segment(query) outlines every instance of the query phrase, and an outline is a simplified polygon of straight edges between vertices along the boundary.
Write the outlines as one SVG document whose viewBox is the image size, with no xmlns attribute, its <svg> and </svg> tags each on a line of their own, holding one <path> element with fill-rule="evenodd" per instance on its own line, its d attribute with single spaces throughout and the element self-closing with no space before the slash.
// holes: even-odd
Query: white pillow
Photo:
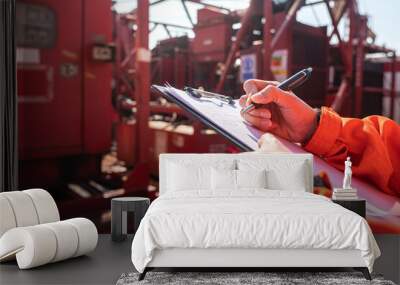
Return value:
<svg viewBox="0 0 400 285">
<path fill-rule="evenodd" d="M 267 177 L 267 188 L 273 190 L 302 191 L 307 191 L 307 185 L 309 184 L 309 180 L 307 175 L 308 171 L 306 162 L 303 160 L 281 159 L 274 160 L 248 159 L 241 159 L 237 161 L 238 165 L 238 170 L 255 170 L 266 169 Z"/>
<path fill-rule="evenodd" d="M 211 179 L 210 175 L 211 167 L 204 167 L 192 165 L 188 165 L 176 163 L 170 163 L 168 166 L 168 189 L 171 191 L 182 191 L 204 189 L 211 189 Z"/>
<path fill-rule="evenodd" d="M 229 191 L 237 190 L 243 188 L 267 188 L 267 181 L 266 170 L 259 170 L 261 171 L 253 170 L 238 170 L 220 169 L 212 168 L 211 175 L 212 179 L 211 180 L 213 190 L 231 190 Z"/>
<path fill-rule="evenodd" d="M 236 169 L 236 160 L 224 160 L 226 159 L 211 160 L 204 155 L 203 158 L 192 160 L 188 158 L 184 159 L 172 159 L 166 163 L 166 188 L 168 192 L 181 191 L 190 191 L 194 190 L 201 191 L 209 191 L 212 189 L 211 180 L 211 176 L 212 168 L 230 170 Z M 200 154 L 199 157 L 202 157 Z"/>
<path fill-rule="evenodd" d="M 236 170 L 226 169 L 222 169 L 212 168 L 211 172 L 212 190 L 216 190 L 221 189 L 228 190 L 233 191 L 231 190 L 236 190 L 237 186 L 236 177 Z"/>
<path fill-rule="evenodd" d="M 264 169 L 259 171 L 253 170 L 236 170 L 236 174 L 237 188 L 267 188 L 267 171 Z"/>
<path fill-rule="evenodd" d="M 304 167 L 297 164 L 295 168 L 291 168 L 289 171 L 285 171 L 276 169 L 269 170 L 267 173 L 268 189 L 278 190 L 299 191 L 305 192 L 307 191 L 305 186 L 307 184 Z"/>
</svg>

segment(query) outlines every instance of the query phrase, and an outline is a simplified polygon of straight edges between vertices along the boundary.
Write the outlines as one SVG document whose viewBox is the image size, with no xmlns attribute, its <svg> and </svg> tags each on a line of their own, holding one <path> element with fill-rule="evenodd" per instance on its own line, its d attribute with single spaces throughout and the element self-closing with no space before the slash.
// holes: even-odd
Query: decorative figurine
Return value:
<svg viewBox="0 0 400 285">
<path fill-rule="evenodd" d="M 343 184 L 342 188 L 345 189 L 352 189 L 351 185 L 352 173 L 351 166 L 352 168 L 352 163 L 349 156 L 348 158 L 347 156 L 347 160 L 345 162 L 345 166 L 344 175 Z"/>
<path fill-rule="evenodd" d="M 343 183 L 342 188 L 334 188 L 333 191 L 332 196 L 332 200 L 358 200 L 357 189 L 351 187 L 352 173 L 352 163 L 349 156 L 346 158 L 345 165 Z"/>
</svg>

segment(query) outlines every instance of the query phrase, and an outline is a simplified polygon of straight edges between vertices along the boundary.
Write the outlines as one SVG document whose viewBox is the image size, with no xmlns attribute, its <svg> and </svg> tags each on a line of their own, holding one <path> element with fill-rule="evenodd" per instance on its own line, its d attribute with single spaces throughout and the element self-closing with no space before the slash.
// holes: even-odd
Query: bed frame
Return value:
<svg viewBox="0 0 400 285">
<path fill-rule="evenodd" d="M 255 269 L 262 271 L 262 269 L 281 268 L 302 268 L 322 268 L 331 269 L 348 267 L 362 272 L 366 280 L 371 280 L 371 276 L 367 268 L 359 250 L 340 250 L 318 249 L 239 249 L 235 248 L 219 249 L 212 248 L 208 249 L 180 248 L 170 248 L 172 249 L 155 250 L 153 259 L 139 276 L 139 281 L 144 279 L 147 272 L 157 268 L 209 269 L 226 268 L 232 269 L 235 271 L 251 271 Z"/>
<path fill-rule="evenodd" d="M 159 249 L 154 252 L 154 256 L 145 269 L 139 276 L 139 280 L 143 280 L 147 272 L 156 268 L 231 268 L 241 272 L 251 268 L 322 268 L 353 268 L 362 272 L 367 281 L 372 279 L 359 250 L 301 249 L 260 249 L 238 248 L 209 248 L 205 249 L 191 248 L 170 248 L 168 249 Z M 313 190 L 313 158 L 311 154 L 276 154 L 254 153 L 245 153 L 242 154 L 161 154 L 159 166 L 160 180 L 160 196 L 167 191 L 166 187 L 168 162 L 176 160 L 204 161 L 205 156 L 209 160 L 215 160 L 222 159 L 226 160 L 239 158 L 248 159 L 260 158 L 265 159 L 286 159 L 306 161 L 307 176 L 305 188 L 311 193 Z"/>
<path fill-rule="evenodd" d="M 367 281 L 372 279 L 359 250 L 339 250 L 317 249 L 236 249 L 238 248 L 216 249 L 172 248 L 170 249 L 156 250 L 152 260 L 145 269 L 139 276 L 139 280 L 143 280 L 147 272 L 156 268 L 231 268 L 240 271 L 246 271 L 246 269 L 263 268 L 337 268 L 349 267 L 362 272 Z"/>
</svg>

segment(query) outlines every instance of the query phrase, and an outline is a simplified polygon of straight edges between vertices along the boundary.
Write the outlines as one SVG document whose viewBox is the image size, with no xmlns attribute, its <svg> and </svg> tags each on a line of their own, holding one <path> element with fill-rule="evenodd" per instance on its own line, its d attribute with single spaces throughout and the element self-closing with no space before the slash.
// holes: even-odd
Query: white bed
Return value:
<svg viewBox="0 0 400 285">
<path fill-rule="evenodd" d="M 160 156 L 160 197 L 153 202 L 142 221 L 135 235 L 132 246 L 132 262 L 143 278 L 147 270 L 156 267 L 347 267 L 361 268 L 366 278 L 370 278 L 374 260 L 381 254 L 367 222 L 361 217 L 321 196 L 312 194 L 313 185 L 312 168 L 312 156 L 305 154 L 249 154 L 164 154 Z M 234 177 L 235 185 L 229 185 L 229 177 Z"/>
</svg>

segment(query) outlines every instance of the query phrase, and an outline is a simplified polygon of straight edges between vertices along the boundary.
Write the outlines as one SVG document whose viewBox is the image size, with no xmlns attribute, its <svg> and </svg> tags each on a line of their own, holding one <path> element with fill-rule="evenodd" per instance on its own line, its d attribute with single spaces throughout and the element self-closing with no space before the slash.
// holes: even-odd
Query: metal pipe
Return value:
<svg viewBox="0 0 400 285">
<path fill-rule="evenodd" d="M 152 24 L 154 25 L 150 28 L 149 33 L 151 33 L 156 29 L 159 24 L 155 23 Z"/>
<path fill-rule="evenodd" d="M 167 34 L 168 34 L 169 38 L 172 38 L 172 35 L 167 26 L 168 25 L 162 25 Z"/>
<path fill-rule="evenodd" d="M 339 32 L 337 28 L 337 24 L 338 24 L 329 5 L 329 1 L 328 0 L 324 0 L 325 3 L 329 14 L 332 22 L 333 28 L 333 33 L 335 33 L 338 39 L 340 45 L 342 44 L 342 40 Z"/>
<path fill-rule="evenodd" d="M 230 68 L 236 57 L 236 53 L 240 46 L 241 41 L 243 37 L 244 37 L 250 26 L 251 20 L 251 16 L 253 15 L 253 11 L 255 4 L 256 0 L 252 0 L 242 19 L 241 24 L 241 26 L 236 35 L 236 39 L 233 43 L 224 65 L 224 68 L 216 88 L 216 92 L 221 92 L 223 88 L 226 78 Z"/>
<path fill-rule="evenodd" d="M 383 93 L 384 91 L 385 90 L 381 87 L 364 86 L 363 86 L 363 90 L 364 92 L 377 93 Z"/>
<path fill-rule="evenodd" d="M 390 97 L 391 95 L 390 104 L 390 116 L 393 120 L 394 118 L 394 112 L 395 100 L 396 92 L 395 88 L 396 70 L 396 54 L 397 53 L 393 52 L 392 62 L 392 66 L 391 83 L 391 88 Z"/>
<path fill-rule="evenodd" d="M 186 5 L 185 0 L 181 0 L 182 5 L 187 16 L 187 17 L 189 20 L 193 28 L 194 26 L 195 25 L 193 20 Z"/>
<path fill-rule="evenodd" d="M 148 4 L 151 6 L 161 3 L 167 1 L 165 0 L 156 0 L 158 1 L 154 1 Z"/>
<path fill-rule="evenodd" d="M 216 8 L 217 9 L 224 10 L 230 12 L 230 9 L 220 6 L 218 6 L 213 4 L 207 3 L 203 3 L 202 0 L 186 0 L 186 1 L 195 3 L 200 4 L 206 7 Z"/>
<path fill-rule="evenodd" d="M 336 23 L 339 24 L 342 18 L 345 13 L 345 12 L 347 9 L 348 5 L 348 1 L 346 1 L 346 3 L 343 7 L 338 16 L 336 20 Z M 334 33 L 334 31 L 332 31 L 330 35 L 328 37 L 328 41 L 330 41 Z M 324 1 L 326 0 L 322 0 Z"/>
<path fill-rule="evenodd" d="M 295 0 L 291 7 L 290 8 L 286 16 L 284 21 L 274 36 L 271 43 L 271 50 L 274 50 L 282 35 L 284 33 L 295 17 L 296 13 L 300 7 L 303 2 L 303 0 Z"/>
<path fill-rule="evenodd" d="M 328 0 L 324 0 L 327 9 L 330 16 L 331 22 L 332 22 L 333 30 L 331 35 L 336 34 L 338 41 L 338 45 L 340 54 L 344 63 L 345 67 L 349 66 L 349 61 L 346 55 L 346 51 L 341 38 L 340 34 L 338 30 L 338 24 L 341 18 L 341 17 L 337 20 L 334 15 L 329 5 L 329 1 Z M 346 4 L 344 7 L 345 7 L 348 5 Z M 345 8 L 342 9 L 345 10 Z M 330 37 L 329 40 L 330 42 Z"/>
<path fill-rule="evenodd" d="M 354 7 L 353 0 L 347 0 L 347 6 L 348 14 L 350 25 L 349 30 L 350 28 L 348 43 L 347 41 L 346 50 L 344 57 L 345 63 L 347 63 L 347 65 L 345 65 L 345 76 L 349 77 L 351 80 L 353 77 L 353 71 L 354 67 L 353 60 L 354 47 L 353 42 L 357 33 L 356 28 L 356 15 Z"/>
<path fill-rule="evenodd" d="M 128 65 L 132 58 L 134 58 L 135 54 L 136 54 L 136 50 L 134 49 L 132 50 L 131 50 L 129 54 L 124 58 L 120 65 L 120 68 L 123 69 Z"/>
<path fill-rule="evenodd" d="M 331 108 L 335 111 L 339 113 L 342 109 L 343 104 L 348 95 L 349 79 L 350 78 L 344 77 L 343 77 L 339 88 L 334 100 L 332 104 L 331 103 Z"/>
<path fill-rule="evenodd" d="M 136 58 L 134 63 L 137 71 L 134 75 L 135 83 L 135 97 L 137 104 L 137 114 L 136 118 L 137 122 L 137 136 L 138 140 L 137 151 L 137 156 L 139 159 L 139 163 L 145 164 L 148 160 L 149 155 L 148 150 L 149 127 L 148 129 L 149 111 L 150 85 L 150 66 L 151 54 L 149 50 L 149 0 L 138 0 L 137 15 L 137 29 L 135 42 Z"/>
<path fill-rule="evenodd" d="M 248 29 L 251 23 L 251 18 L 256 1 L 252 0 L 250 5 L 245 14 L 241 22 L 241 27 L 237 33 L 237 37 L 231 48 L 230 52 L 228 55 L 223 72 L 216 88 L 216 92 L 221 92 L 230 68 L 236 56 L 236 53 L 240 45 L 240 42 L 244 36 Z M 272 39 L 271 44 L 270 51 L 274 50 L 275 46 L 279 42 L 280 38 L 286 30 L 289 25 L 295 17 L 296 13 L 300 7 L 304 0 L 295 0 L 288 12 L 286 16 L 284 21 L 277 32 Z"/>
<path fill-rule="evenodd" d="M 318 0 L 320 1 L 309 2 L 305 2 L 304 6 L 312 6 L 324 3 L 326 1 L 324 0 Z"/>
<path fill-rule="evenodd" d="M 268 79 L 272 79 L 271 64 L 271 57 L 272 49 L 270 48 L 272 40 L 272 36 L 271 32 L 272 28 L 273 18 L 272 6 L 273 4 L 272 0 L 265 0 L 263 9 L 264 11 L 264 18 L 265 20 L 263 34 L 263 45 L 264 49 L 263 60 L 263 78 Z"/>
<path fill-rule="evenodd" d="M 362 113 L 363 97 L 363 78 L 364 60 L 365 56 L 364 52 L 364 41 L 366 37 L 367 24 L 366 21 L 367 21 L 366 17 L 360 17 L 360 23 L 358 40 L 356 49 L 355 70 L 355 107 L 354 111 L 356 117 L 360 117 Z"/>
<path fill-rule="evenodd" d="M 192 30 L 192 28 L 190 27 L 188 27 L 180 25 L 175 24 L 167 23 L 156 21 L 148 21 L 151 23 L 158 25 L 163 25 L 171 27 L 183 29 Z"/>
</svg>

